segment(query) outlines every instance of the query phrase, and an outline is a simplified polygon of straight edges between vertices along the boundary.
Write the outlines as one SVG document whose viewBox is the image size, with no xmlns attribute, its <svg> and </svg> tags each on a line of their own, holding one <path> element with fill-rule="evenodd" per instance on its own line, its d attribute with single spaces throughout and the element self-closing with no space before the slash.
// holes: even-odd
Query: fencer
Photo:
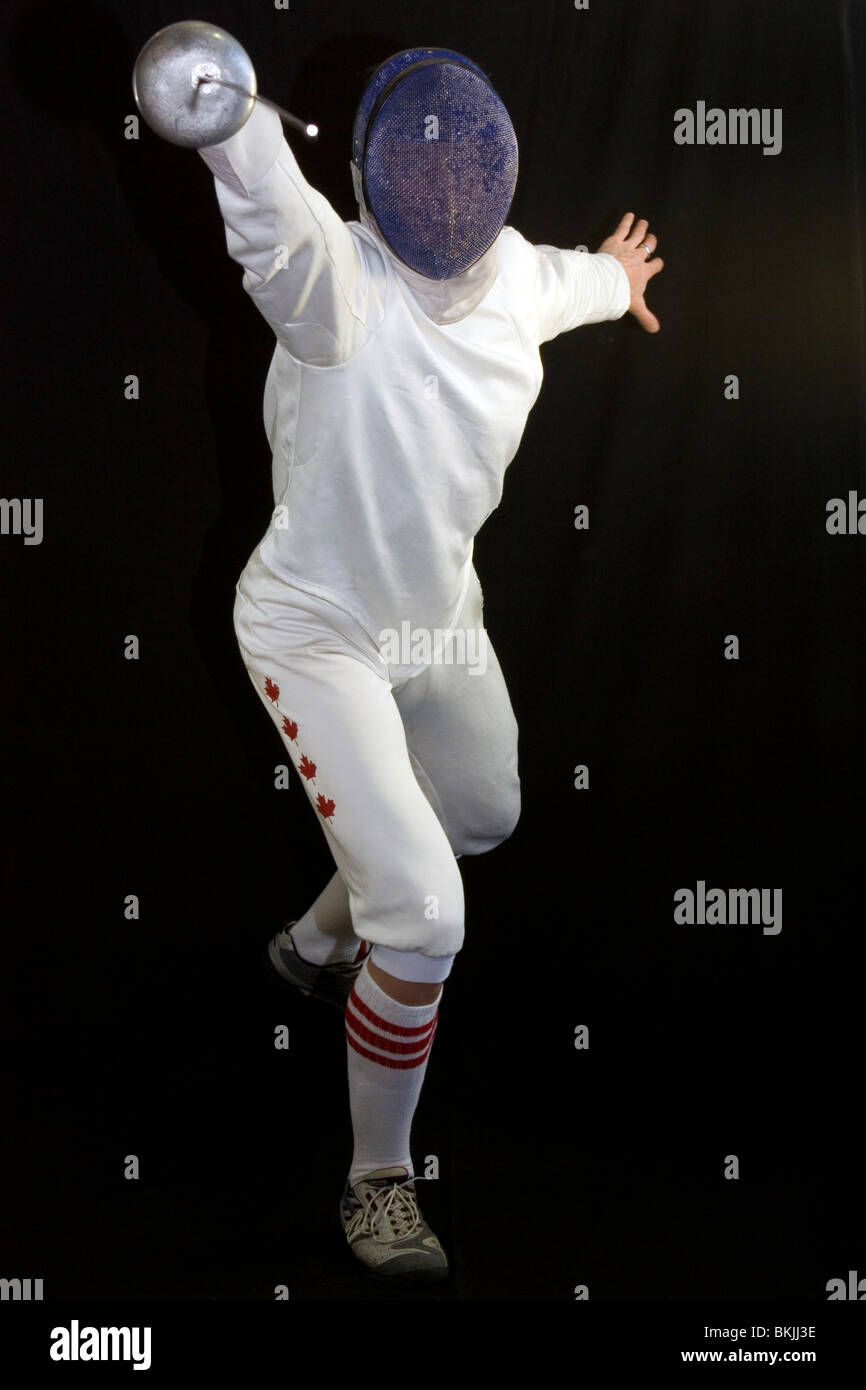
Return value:
<svg viewBox="0 0 866 1390">
<path fill-rule="evenodd" d="M 264 389 L 264 425 L 272 454 L 273 512 L 237 583 L 233 625 L 250 678 L 288 752 L 333 856 L 334 874 L 306 913 L 289 920 L 268 945 L 274 974 L 344 1011 L 354 1150 L 339 1209 L 348 1244 L 365 1271 L 395 1283 L 447 1276 L 448 1257 L 420 1210 L 410 1147 L 411 1124 L 429 1062 L 445 983 L 464 940 L 464 900 L 459 857 L 486 852 L 509 838 L 520 815 L 517 725 L 496 654 L 488 639 L 484 672 L 452 658 L 449 634 L 484 629 L 483 594 L 474 565 L 474 538 L 502 498 L 503 481 L 543 382 L 540 345 L 576 327 L 633 314 L 648 333 L 660 327 L 643 299 L 648 280 L 663 268 L 646 221 L 627 213 L 596 253 L 532 244 L 506 222 L 517 180 L 518 144 L 507 110 L 482 69 L 459 52 L 419 47 L 392 55 L 371 75 L 357 108 L 350 168 L 359 217 L 345 222 L 303 175 L 274 110 L 257 103 L 239 131 L 198 151 L 212 174 L 229 254 L 243 269 L 242 286 L 274 332 L 275 346 Z M 275 867 L 275 890 L 303 891 L 303 878 L 287 841 L 285 861 Z M 394 653 L 385 635 L 437 632 L 435 643 Z"/>
</svg>

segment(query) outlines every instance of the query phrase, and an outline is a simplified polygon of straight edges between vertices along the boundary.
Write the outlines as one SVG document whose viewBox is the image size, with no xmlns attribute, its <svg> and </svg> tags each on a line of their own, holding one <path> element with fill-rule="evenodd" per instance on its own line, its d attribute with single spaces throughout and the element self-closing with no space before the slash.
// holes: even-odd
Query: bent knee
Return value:
<svg viewBox="0 0 866 1390">
<path fill-rule="evenodd" d="M 357 934 L 372 942 L 400 951 L 409 951 L 436 957 L 456 955 L 463 945 L 465 908 L 462 876 L 458 865 L 443 836 L 442 853 L 428 859 L 423 867 L 417 868 L 405 863 L 385 881 L 380 880 L 355 906 L 353 917 Z"/>
<path fill-rule="evenodd" d="M 423 896 L 417 949 L 424 954 L 434 956 L 455 956 L 463 945 L 465 925 L 465 908 L 462 876 L 453 853 L 427 885 L 416 880 L 416 901 L 418 889 L 426 889 Z"/>
<path fill-rule="evenodd" d="M 520 784 L 518 779 L 505 796 L 500 796 L 494 806 L 479 807 L 475 815 L 467 818 L 459 828 L 455 839 L 460 841 L 455 846 L 455 853 L 466 854 L 479 854 L 489 851 L 507 840 L 514 832 L 519 821 L 522 807 Z"/>
</svg>

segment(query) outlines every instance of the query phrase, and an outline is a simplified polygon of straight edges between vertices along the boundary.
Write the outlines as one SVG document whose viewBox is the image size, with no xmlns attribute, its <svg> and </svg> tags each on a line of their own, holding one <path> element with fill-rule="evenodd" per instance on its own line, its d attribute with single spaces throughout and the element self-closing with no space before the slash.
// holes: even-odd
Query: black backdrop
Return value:
<svg viewBox="0 0 866 1390">
<path fill-rule="evenodd" d="M 327 845 L 297 783 L 276 791 L 273 768 L 287 759 L 244 673 L 230 623 L 234 584 L 273 507 L 260 400 L 273 343 L 228 257 L 210 174 L 195 153 L 124 133 L 135 53 L 155 29 L 181 18 L 206 18 L 236 34 L 254 59 L 260 91 L 321 125 L 318 145 L 294 142 L 304 173 L 350 218 L 349 134 L 365 68 L 416 42 L 454 46 L 483 63 L 509 107 L 520 139 L 521 173 L 509 221 L 533 241 L 596 247 L 626 209 L 648 217 L 666 264 L 647 292 L 663 331 L 645 335 L 631 318 L 579 329 L 543 347 L 545 382 L 497 509 L 475 542 L 489 628 L 519 717 L 524 809 L 513 838 L 488 855 L 463 861 L 468 934 L 449 981 L 413 1136 L 414 1163 L 441 1162 L 425 1206 L 457 1269 L 437 1298 L 570 1300 L 586 1284 L 590 1299 L 827 1299 L 826 1281 L 865 1268 L 856 1092 L 862 1061 L 863 536 L 827 534 L 827 499 L 864 495 L 863 229 L 866 29 L 862 6 L 804 0 L 505 3 L 294 0 L 288 12 L 251 0 L 211 0 L 196 16 L 174 3 L 84 3 L 6 7 L 5 272 L 11 299 L 2 496 L 44 499 L 42 544 L 3 534 L 5 831 L 2 843 L 6 1111 L 1 1276 L 43 1277 L 46 1298 L 272 1299 L 279 1283 L 296 1299 L 382 1298 L 358 1276 L 333 1218 L 351 1150 L 342 1030 L 332 1010 L 270 990 L 257 973 L 261 944 L 284 918 L 304 911 L 332 871 Z M 783 149 L 675 144 L 674 110 L 697 105 L 782 109 Z M 783 927 L 676 925 L 673 893 L 697 885 L 783 888 Z M 123 659 L 126 635 L 140 637 L 140 660 Z M 139 375 L 140 400 L 124 399 L 126 374 Z M 589 531 L 573 528 L 577 504 L 590 507 Z M 272 1045 L 278 1023 L 290 1027 L 288 1052 Z M 724 659 L 726 635 L 740 637 L 739 660 Z M 140 919 L 125 920 L 128 894 L 140 897 Z M 589 789 L 574 789 L 576 765 L 589 767 Z"/>
</svg>

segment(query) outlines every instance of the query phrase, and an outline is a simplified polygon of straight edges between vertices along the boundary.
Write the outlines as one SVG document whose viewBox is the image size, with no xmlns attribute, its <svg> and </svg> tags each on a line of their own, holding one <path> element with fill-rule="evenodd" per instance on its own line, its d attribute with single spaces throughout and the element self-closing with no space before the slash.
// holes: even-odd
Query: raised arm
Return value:
<svg viewBox="0 0 866 1390">
<path fill-rule="evenodd" d="M 347 226 L 324 197 L 307 183 L 287 142 L 277 112 L 258 102 L 243 127 L 225 142 L 198 150 L 214 177 L 216 193 L 225 224 L 228 253 L 245 271 L 241 282 L 285 349 L 298 360 L 316 366 L 333 366 L 350 358 L 364 343 L 368 330 L 376 327 L 382 311 L 378 293 Z"/>
</svg>

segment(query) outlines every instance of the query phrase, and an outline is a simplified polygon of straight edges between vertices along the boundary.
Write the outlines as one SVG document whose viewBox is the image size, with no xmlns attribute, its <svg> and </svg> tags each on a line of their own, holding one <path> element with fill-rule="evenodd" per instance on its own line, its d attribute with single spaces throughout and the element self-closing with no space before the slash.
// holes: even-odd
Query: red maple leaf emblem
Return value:
<svg viewBox="0 0 866 1390">
<path fill-rule="evenodd" d="M 299 770 L 302 775 L 308 779 L 314 778 L 316 771 L 316 765 L 308 759 L 307 755 L 302 755 L 299 766 Z"/>
<path fill-rule="evenodd" d="M 284 731 L 291 741 L 296 741 L 298 729 L 298 726 L 296 722 L 291 720 L 286 716 L 283 720 L 283 727 Z"/>
<path fill-rule="evenodd" d="M 278 700 L 280 691 L 278 685 L 268 677 L 265 682 L 265 691 L 268 697 L 274 702 Z"/>
<path fill-rule="evenodd" d="M 317 808 L 324 818 L 327 819 L 333 815 L 335 808 L 335 804 L 333 800 L 327 799 L 320 793 L 317 797 Z"/>
</svg>

